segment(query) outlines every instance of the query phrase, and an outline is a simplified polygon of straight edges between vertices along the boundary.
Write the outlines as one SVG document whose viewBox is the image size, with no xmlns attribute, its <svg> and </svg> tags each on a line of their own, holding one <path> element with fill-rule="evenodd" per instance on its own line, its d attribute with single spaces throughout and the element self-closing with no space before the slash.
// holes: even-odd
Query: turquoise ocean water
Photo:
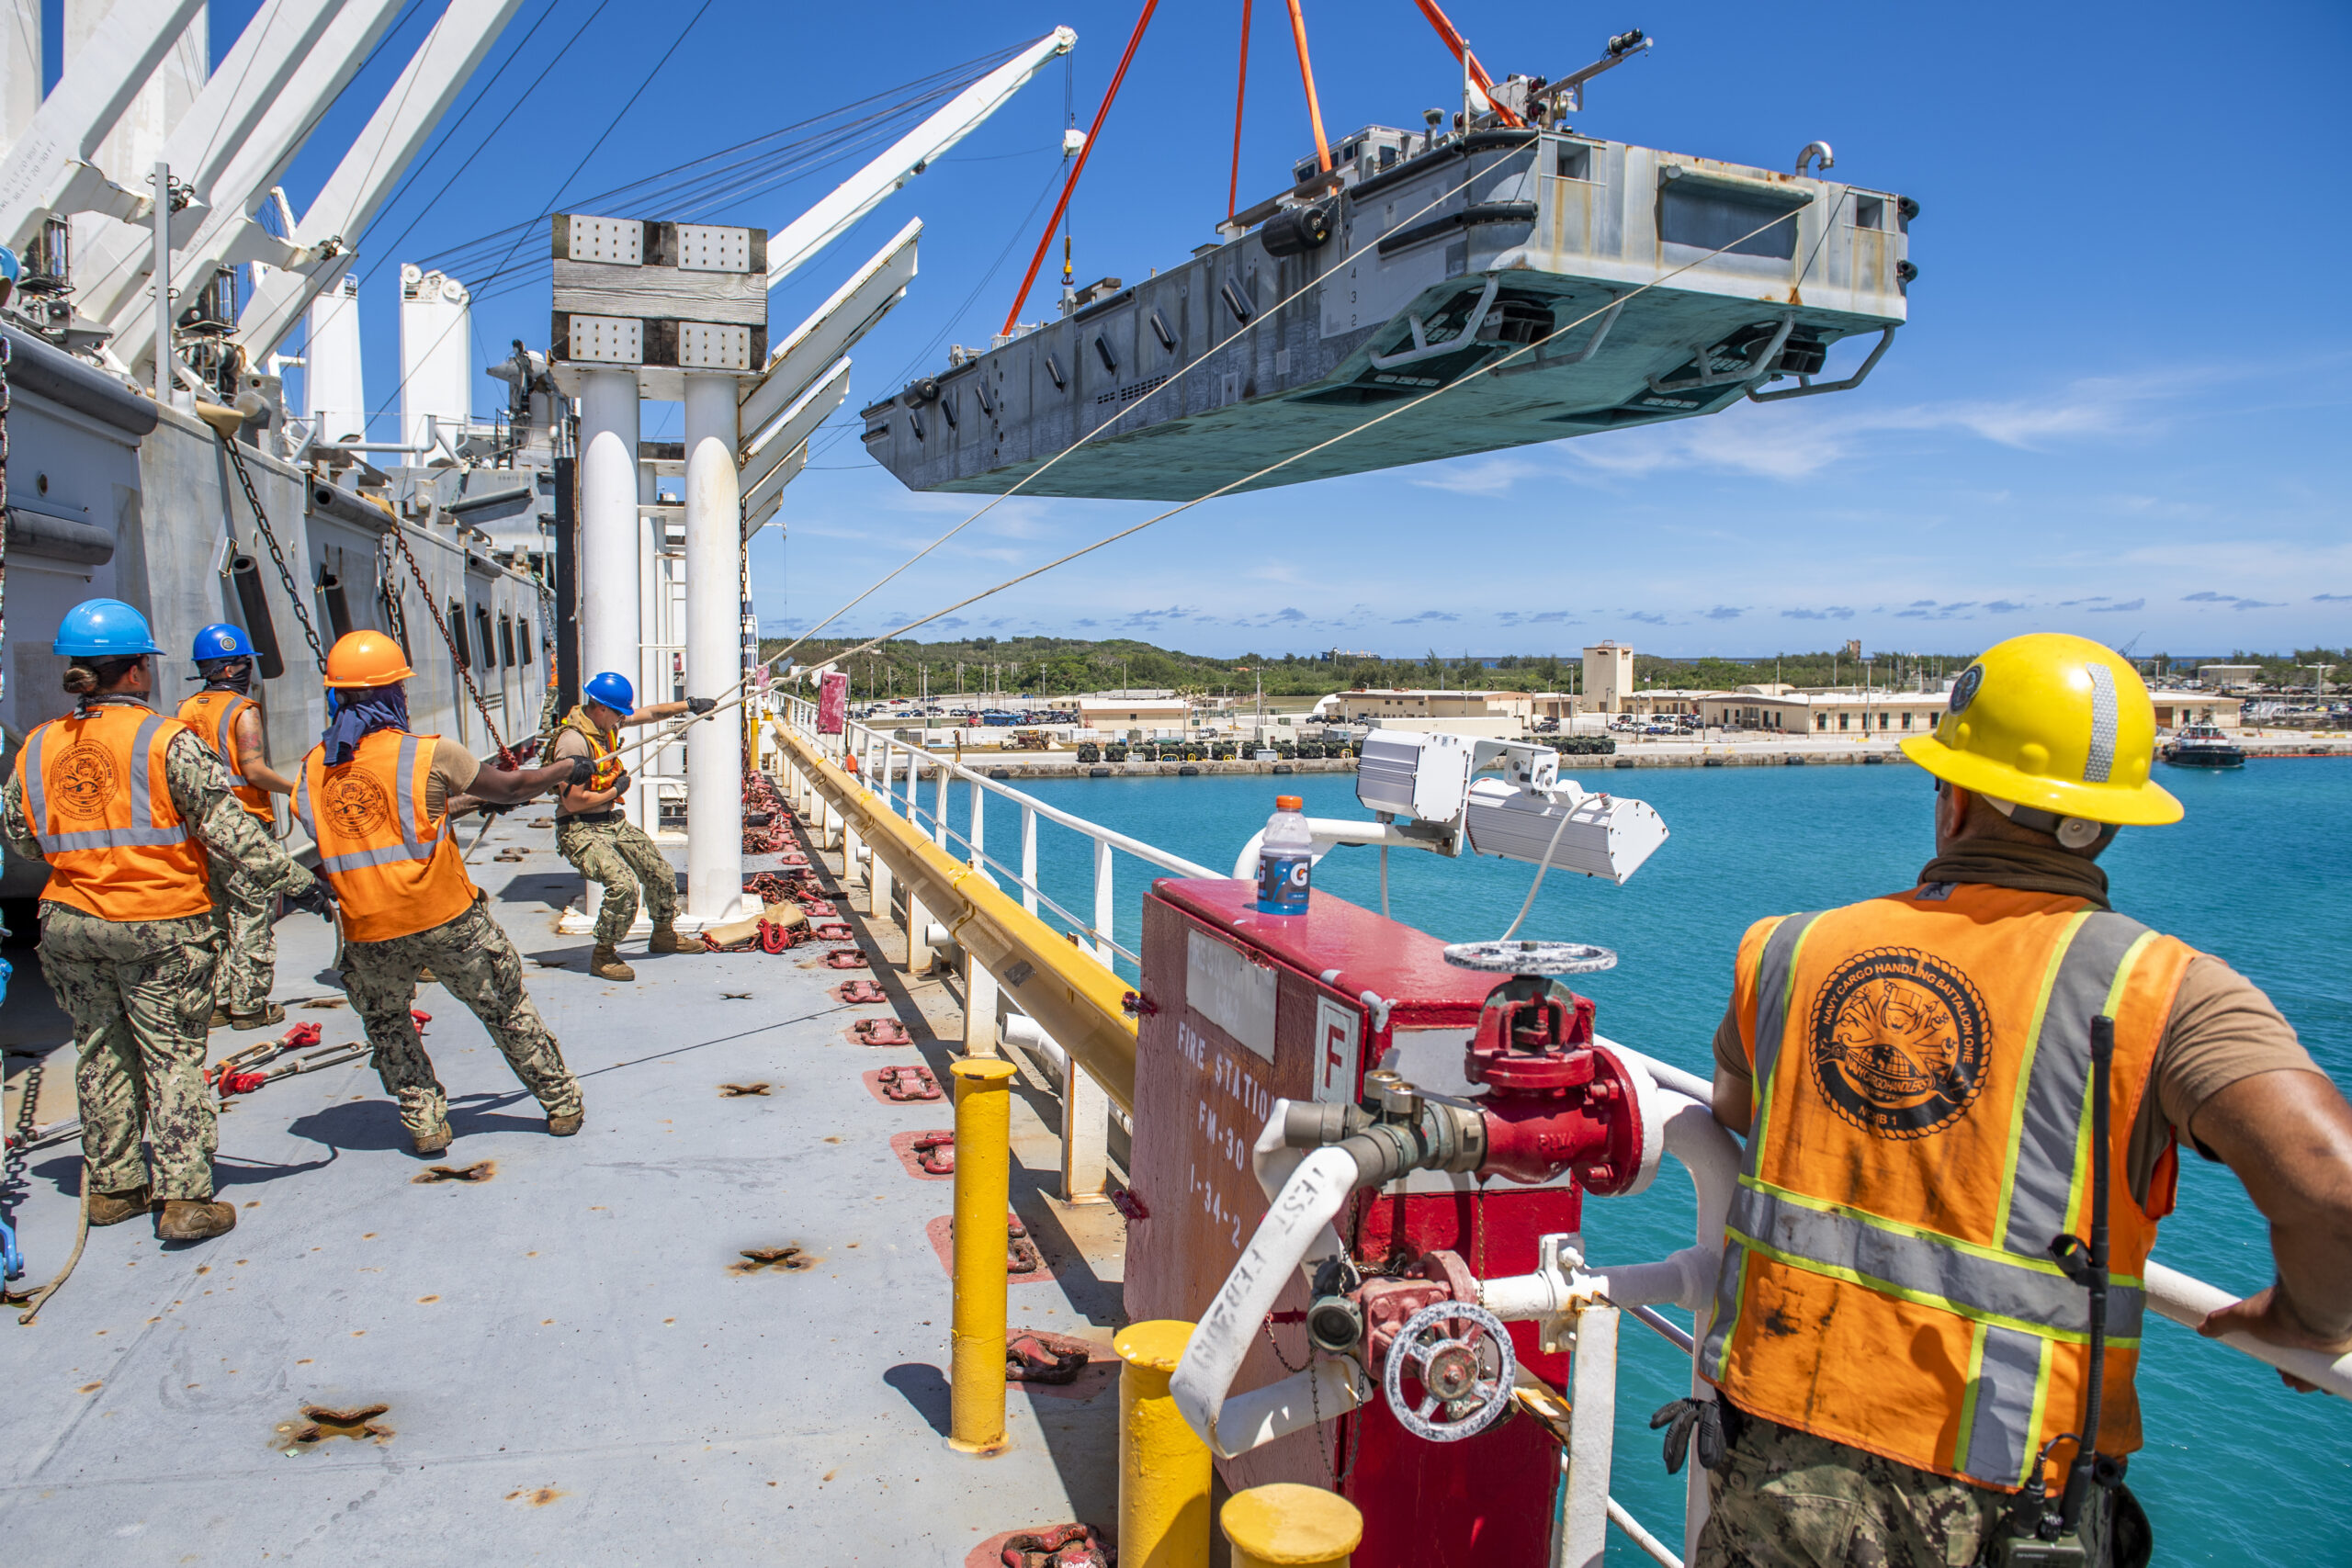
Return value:
<svg viewBox="0 0 2352 1568">
<path fill-rule="evenodd" d="M 1619 788 L 1658 807 L 1672 837 L 1623 888 L 1557 873 L 1547 878 L 1523 934 L 1600 942 L 1620 953 L 1618 969 L 1577 982 L 1598 1002 L 1602 1032 L 1704 1076 L 1738 933 L 1762 915 L 1830 906 L 1910 886 L 1932 852 L 1929 781 L 1911 766 L 1612 772 L 1581 775 L 1588 788 Z M 2289 759 L 2222 774 L 2160 770 L 2188 812 L 2180 827 L 2125 832 L 2104 857 L 2117 908 L 2224 959 L 2267 989 L 2337 1084 L 2352 1086 L 2352 761 Z M 2147 1442 L 2130 1474 L 2156 1527 L 2161 1564 L 2352 1564 L 2352 1407 L 2325 1396 L 2292 1394 L 2265 1368 L 2151 1314 L 2139 1380 Z M 1262 776 L 1042 781 L 1032 792 L 1054 805 L 1221 871 L 1272 809 L 1278 782 Z M 2156 1258 L 2234 1293 L 2260 1289 L 2272 1277 L 2265 1225 L 2227 1169 L 2190 1156 L 2183 1161 L 2179 1210 L 2163 1224 Z M 1681 1392 L 1689 1369 L 1678 1351 L 1629 1319 L 1623 1328 L 1614 1494 L 1663 1537 L 1679 1540 L 1680 1481 L 1664 1474 L 1647 1413 Z M 1393 916 L 1448 941 L 1498 936 L 1527 894 L 1531 866 L 1396 852 L 1390 858 Z M 1587 1248 L 1602 1263 L 1657 1258 L 1691 1239 L 1690 1185 L 1669 1171 L 1639 1198 L 1587 1202 Z M 1088 848 L 1068 832 L 1040 825 L 1040 882 L 1071 908 L 1089 909 Z M 1375 851 L 1336 851 L 1314 873 L 1322 890 L 1377 908 Z M 1351 774 L 1281 779 L 1314 816 L 1362 818 Z M 1134 948 L 1149 868 L 1120 856 L 1116 940 Z M 996 800 L 985 824 L 991 858 L 1018 864 L 1018 812 Z M 1613 1531 L 1611 1564 L 1648 1561 Z M 951 795 L 950 825 L 963 832 L 967 810 L 960 785 Z"/>
</svg>

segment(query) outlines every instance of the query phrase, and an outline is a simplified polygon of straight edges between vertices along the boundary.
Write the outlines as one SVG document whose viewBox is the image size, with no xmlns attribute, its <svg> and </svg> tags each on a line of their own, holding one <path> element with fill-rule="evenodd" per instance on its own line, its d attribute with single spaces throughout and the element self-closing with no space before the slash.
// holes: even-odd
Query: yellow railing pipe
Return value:
<svg viewBox="0 0 2352 1568">
<path fill-rule="evenodd" d="M 1231 1546 L 1231 1568 L 1346 1568 L 1363 1536 L 1362 1516 L 1355 1506 L 1331 1492 L 1303 1484 L 1277 1483 L 1249 1489 L 1229 1497 L 1221 1514 L 1221 1525 Z"/>
<path fill-rule="evenodd" d="M 1211 1454 L 1177 1408 L 1169 1385 L 1195 1325 L 1178 1320 L 1152 1320 L 1132 1324 L 1114 1337 L 1114 1348 L 1124 1362 L 1120 1383 L 1120 1459 L 1117 1540 L 1122 1568 L 1206 1568 L 1210 1540 Z"/>
<path fill-rule="evenodd" d="M 952 1063 L 956 1121 L 950 1447 L 957 1451 L 983 1455 L 1001 1451 L 1005 1440 L 1010 1083 L 1015 1069 L 1001 1058 L 969 1058 Z"/>
<path fill-rule="evenodd" d="M 809 783 L 862 835 L 871 850 L 971 954 L 1005 987 L 1019 1006 L 1128 1114 L 1133 1111 L 1136 1026 L 1120 1005 L 1130 988 L 1122 978 L 937 844 L 788 727 L 777 724 L 778 738 Z"/>
</svg>

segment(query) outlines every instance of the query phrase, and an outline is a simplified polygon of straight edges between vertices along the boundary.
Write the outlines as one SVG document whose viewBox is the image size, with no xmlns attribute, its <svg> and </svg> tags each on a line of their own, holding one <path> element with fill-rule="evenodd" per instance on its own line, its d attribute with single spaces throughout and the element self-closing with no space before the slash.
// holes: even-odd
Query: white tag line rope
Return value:
<svg viewBox="0 0 2352 1568">
<path fill-rule="evenodd" d="M 1495 371 L 1566 334 L 1643 293 L 1660 287 L 1678 276 L 1794 218 L 1802 209 L 1784 213 L 1623 295 L 1442 386 L 1396 404 L 1388 410 L 1275 462 L 1039 566 L 914 619 L 891 631 L 829 657 L 827 662 L 836 665 L 876 649 L 922 626 L 1131 536 L 1350 439 Z M 741 705 L 748 696 L 740 680 L 707 718 Z M 684 733 L 684 725 L 663 734 L 645 738 L 621 749 L 623 752 L 667 743 Z M 806 640 L 812 631 L 762 663 L 768 669 Z M 985 514 L 987 506 L 940 541 Z M 992 506 L 1013 492 L 1010 491 L 989 503 Z M 1057 461 L 1082 440 L 1052 460 Z M 1042 474 L 1051 462 L 1036 470 Z"/>
</svg>

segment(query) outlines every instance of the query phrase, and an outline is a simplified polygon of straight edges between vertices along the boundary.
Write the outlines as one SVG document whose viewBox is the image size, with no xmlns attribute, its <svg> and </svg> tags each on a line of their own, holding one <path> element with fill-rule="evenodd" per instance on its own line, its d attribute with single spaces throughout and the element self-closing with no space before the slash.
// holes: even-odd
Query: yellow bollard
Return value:
<svg viewBox="0 0 2352 1568">
<path fill-rule="evenodd" d="M 1206 1568 L 1209 1549 L 1211 1463 L 1208 1449 L 1188 1426 L 1170 1393 L 1170 1383 L 1194 1326 L 1176 1319 L 1134 1323 L 1114 1337 L 1114 1348 L 1124 1362 L 1120 1384 L 1121 1422 L 1117 1541 L 1123 1568 Z"/>
<path fill-rule="evenodd" d="M 1007 1289 L 1007 1217 L 1009 1200 L 1009 1085 L 1015 1069 L 1001 1058 L 956 1060 L 949 1068 L 955 1079 L 956 1138 L 951 1450 L 982 1456 L 1001 1451 L 1005 1442 Z"/>
<path fill-rule="evenodd" d="M 1316 1487 L 1284 1483 L 1259 1486 L 1232 1495 L 1222 1511 L 1222 1527 L 1232 1549 L 1231 1568 L 1346 1568 L 1363 1536 L 1362 1516 L 1355 1506 L 1335 1494 Z"/>
</svg>

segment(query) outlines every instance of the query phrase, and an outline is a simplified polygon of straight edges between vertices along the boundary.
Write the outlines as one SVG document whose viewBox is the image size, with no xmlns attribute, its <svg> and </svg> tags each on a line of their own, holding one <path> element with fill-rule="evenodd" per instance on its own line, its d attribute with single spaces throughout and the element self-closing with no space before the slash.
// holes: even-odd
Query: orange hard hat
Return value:
<svg viewBox="0 0 2352 1568">
<path fill-rule="evenodd" d="M 336 641 L 328 655 L 324 685 L 329 688 L 345 689 L 378 687 L 400 682 L 415 676 L 398 643 L 384 634 L 370 629 L 346 634 Z"/>
</svg>

